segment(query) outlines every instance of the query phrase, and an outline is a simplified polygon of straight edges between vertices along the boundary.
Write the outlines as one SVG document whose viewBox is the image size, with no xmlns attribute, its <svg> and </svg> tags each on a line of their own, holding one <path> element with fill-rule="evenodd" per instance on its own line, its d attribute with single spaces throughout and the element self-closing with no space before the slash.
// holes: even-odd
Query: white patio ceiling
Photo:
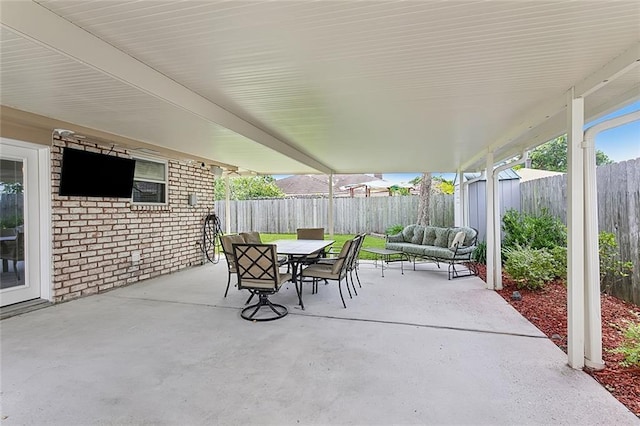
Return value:
<svg viewBox="0 0 640 426">
<path fill-rule="evenodd" d="M 1 1 L 0 100 L 4 106 L 59 120 L 90 134 L 93 129 L 251 171 L 272 174 L 327 172 L 345 173 L 473 170 L 484 167 L 483 157 L 490 148 L 499 160 L 564 132 L 566 95 L 570 88 L 585 98 L 587 120 L 640 98 L 640 1 L 453 1 L 363 2 L 137 1 Z"/>
</svg>

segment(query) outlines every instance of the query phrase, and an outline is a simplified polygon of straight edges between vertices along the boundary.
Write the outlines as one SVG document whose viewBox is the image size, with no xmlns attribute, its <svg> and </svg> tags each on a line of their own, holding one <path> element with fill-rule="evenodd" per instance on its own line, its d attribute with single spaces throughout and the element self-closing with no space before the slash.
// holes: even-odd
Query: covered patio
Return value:
<svg viewBox="0 0 640 426">
<path fill-rule="evenodd" d="M 445 273 L 431 264 L 423 264 L 401 276 L 399 265 L 393 263 L 382 278 L 372 262 L 361 262 L 359 296 L 347 300 L 348 309 L 342 308 L 335 283 L 320 287 L 319 294 L 312 295 L 306 286 L 306 311 L 295 308 L 297 297 L 292 284 L 273 297 L 290 308 L 290 315 L 276 322 L 256 324 L 242 320 L 239 315 L 247 294 L 233 288 L 225 300 L 226 268 L 223 262 L 172 274 L 4 320 L 2 326 L 3 423 L 12 424 L 486 424 L 636 424 L 638 419 L 587 374 L 565 365 L 566 355 L 494 292 L 487 292 L 482 281 L 474 277 L 448 281 Z"/>
<path fill-rule="evenodd" d="M 603 367 L 600 326 L 593 138 L 583 132 L 585 124 L 640 99 L 640 5 L 636 0 L 580 2 L 560 1 L 283 2 L 86 2 L 40 0 L 3 2 L 0 17 L 1 154 L 25 165 L 28 172 L 27 263 L 30 293 L 2 301 L 3 306 L 35 298 L 58 302 L 91 295 L 95 296 L 3 321 L 3 411 L 19 422 L 82 420 L 93 412 L 99 421 L 175 421 L 190 412 L 194 421 L 222 419 L 229 422 L 405 423 L 423 421 L 468 423 L 527 422 L 613 423 L 633 421 L 583 373 L 565 368 Z M 396 280 L 373 281 L 345 312 L 325 288 L 307 310 L 260 328 L 237 321 L 236 312 L 244 299 L 236 295 L 224 301 L 209 266 L 147 280 L 198 264 L 201 220 L 213 206 L 212 180 L 231 175 L 432 172 L 480 172 L 487 176 L 487 284 L 471 278 L 437 286 L 413 271 Z M 568 355 L 564 355 L 490 291 L 501 287 L 499 196 L 493 181 L 500 169 L 524 161 L 528 150 L 566 132 L 568 136 Z M 161 164 L 166 199 L 151 206 L 125 198 L 67 197 L 59 193 L 62 151 L 75 148 Z M 463 186 L 456 226 L 469 223 Z M 27 396 L 52 403 L 32 411 Z M 139 286 L 104 292 L 139 281 Z"/>
</svg>

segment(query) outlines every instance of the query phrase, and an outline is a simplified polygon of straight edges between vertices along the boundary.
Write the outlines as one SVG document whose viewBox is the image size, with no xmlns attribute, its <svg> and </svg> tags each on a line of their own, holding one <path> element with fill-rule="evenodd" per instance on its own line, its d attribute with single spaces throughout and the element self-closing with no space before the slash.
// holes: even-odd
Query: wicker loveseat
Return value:
<svg viewBox="0 0 640 426">
<path fill-rule="evenodd" d="M 456 264 L 471 262 L 471 256 L 476 246 L 477 240 L 477 231 L 470 227 L 454 227 L 448 228 L 432 226 L 425 226 L 413 224 L 404 228 L 402 232 L 394 235 L 388 235 L 386 240 L 385 249 L 401 251 L 413 261 L 415 270 L 415 263 L 417 259 L 422 259 L 436 262 L 439 268 L 441 263 L 447 263 L 449 279 L 475 274 L 476 270 L 470 269 L 468 273 L 460 274 L 456 268 Z"/>
</svg>

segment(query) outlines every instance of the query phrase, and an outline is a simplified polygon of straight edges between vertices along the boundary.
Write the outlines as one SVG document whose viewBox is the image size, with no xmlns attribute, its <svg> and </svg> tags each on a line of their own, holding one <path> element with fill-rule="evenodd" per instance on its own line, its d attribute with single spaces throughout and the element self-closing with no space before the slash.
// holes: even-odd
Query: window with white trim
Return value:
<svg viewBox="0 0 640 426">
<path fill-rule="evenodd" d="M 133 203 L 142 204 L 166 204 L 168 183 L 167 162 L 163 161 L 138 158 L 133 158 L 136 160 L 132 198 Z"/>
</svg>

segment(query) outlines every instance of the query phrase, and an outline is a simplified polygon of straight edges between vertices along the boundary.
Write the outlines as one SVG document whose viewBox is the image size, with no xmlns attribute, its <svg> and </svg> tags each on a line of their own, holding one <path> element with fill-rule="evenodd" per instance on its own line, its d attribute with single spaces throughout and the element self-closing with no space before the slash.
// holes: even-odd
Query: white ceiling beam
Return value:
<svg viewBox="0 0 640 426">
<path fill-rule="evenodd" d="M 181 85 L 150 67 L 32 1 L 11 1 L 2 3 L 1 24 L 12 31 L 37 43 L 77 61 L 137 89 L 209 121 L 229 129 L 277 152 L 323 173 L 332 173 L 330 168 L 308 155 L 296 149 L 289 143 L 269 133 L 248 121 L 232 113 Z"/>
<path fill-rule="evenodd" d="M 470 170 L 480 165 L 487 152 L 498 152 L 513 144 L 517 144 L 523 137 L 535 130 L 538 126 L 542 126 L 549 120 L 566 109 L 566 92 L 559 97 L 547 101 L 532 110 L 515 125 L 488 147 L 479 152 L 461 166 L 461 170 Z M 624 74 L 635 68 L 640 66 L 640 42 L 633 45 L 623 53 L 613 59 L 581 81 L 576 83 L 574 92 L 577 97 L 585 97 Z"/>
</svg>

